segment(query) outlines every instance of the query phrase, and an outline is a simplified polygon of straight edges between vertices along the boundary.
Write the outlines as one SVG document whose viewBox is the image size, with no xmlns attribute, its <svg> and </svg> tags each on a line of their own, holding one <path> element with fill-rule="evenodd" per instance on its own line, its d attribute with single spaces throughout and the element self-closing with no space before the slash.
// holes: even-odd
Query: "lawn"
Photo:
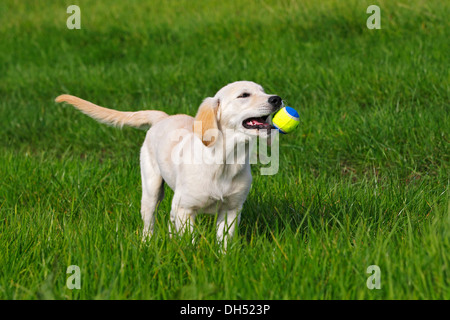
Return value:
<svg viewBox="0 0 450 320">
<path fill-rule="evenodd" d="M 449 170 L 450 152 L 449 27 L 450 4 L 443 1 L 252 1 L 76 1 L 81 10 L 81 30 L 66 28 L 68 1 L 3 1 L 0 5 L 0 299 L 450 299 L 450 211 Z M 146 132 L 130 128 L 118 129 L 99 124 L 69 106 L 55 104 L 54 98 L 63 93 L 73 94 L 103 106 L 119 110 L 159 109 L 171 114 L 182 113 L 194 115 L 201 101 L 228 83 L 238 80 L 251 80 L 261 84 L 270 93 L 276 93 L 300 113 L 301 124 L 295 132 L 280 137 L 280 167 L 277 175 L 260 175 L 261 164 L 253 165 L 253 185 L 243 209 L 241 226 L 227 254 L 221 254 L 215 241 L 214 217 L 202 216 L 198 221 L 197 242 L 193 244 L 187 239 L 169 239 L 167 225 L 173 192 L 168 188 L 158 213 L 155 235 L 147 244 L 141 241 L 139 150 Z M 366 8 L 374 3 L 381 8 L 381 29 L 368 29 Z M 81 289 L 69 289 L 66 285 L 68 265 L 80 266 Z M 381 288 L 370 290 L 366 284 L 369 265 L 379 266 Z"/>
</svg>

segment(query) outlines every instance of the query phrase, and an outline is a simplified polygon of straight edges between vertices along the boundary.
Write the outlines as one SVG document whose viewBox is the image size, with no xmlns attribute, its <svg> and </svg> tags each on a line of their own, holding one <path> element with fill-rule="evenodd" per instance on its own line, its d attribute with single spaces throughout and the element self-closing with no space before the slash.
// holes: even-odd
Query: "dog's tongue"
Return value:
<svg viewBox="0 0 450 320">
<path fill-rule="evenodd" d="M 272 128 L 271 124 L 264 121 L 263 119 L 259 118 L 251 118 L 246 121 L 246 125 L 247 125 L 250 127 L 258 128 L 259 129 L 268 129 Z"/>
<path fill-rule="evenodd" d="M 255 119 L 250 119 L 252 120 L 247 121 L 247 124 L 252 126 L 257 125 L 263 125 L 266 123 L 262 122 L 261 122 Z"/>
</svg>

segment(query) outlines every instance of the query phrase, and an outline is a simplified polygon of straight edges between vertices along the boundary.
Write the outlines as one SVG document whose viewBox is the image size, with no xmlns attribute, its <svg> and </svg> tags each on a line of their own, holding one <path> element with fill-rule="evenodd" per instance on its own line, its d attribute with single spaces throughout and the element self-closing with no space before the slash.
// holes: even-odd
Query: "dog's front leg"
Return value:
<svg viewBox="0 0 450 320">
<path fill-rule="evenodd" d="M 217 240 L 222 250 L 226 251 L 229 242 L 233 238 L 235 231 L 239 224 L 240 220 L 240 209 L 236 210 L 221 211 L 218 216 L 217 221 Z"/>
<path fill-rule="evenodd" d="M 193 230 L 195 219 L 195 213 L 193 210 L 176 206 L 172 206 L 170 217 L 171 222 L 169 228 L 170 235 L 172 238 L 172 227 L 175 227 L 176 233 L 181 236 L 187 231 L 191 235 L 193 234 Z"/>
</svg>

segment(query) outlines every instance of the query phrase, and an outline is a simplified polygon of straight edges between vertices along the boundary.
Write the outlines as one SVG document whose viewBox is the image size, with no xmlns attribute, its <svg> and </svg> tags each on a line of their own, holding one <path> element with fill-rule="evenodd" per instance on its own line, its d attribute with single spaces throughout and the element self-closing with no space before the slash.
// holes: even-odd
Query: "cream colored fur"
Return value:
<svg viewBox="0 0 450 320">
<path fill-rule="evenodd" d="M 59 96 L 54 100 L 57 102 L 66 102 L 71 104 L 84 113 L 89 116 L 102 123 L 122 128 L 125 125 L 141 129 L 151 127 L 149 126 L 169 116 L 166 113 L 161 111 L 151 110 L 132 112 L 123 112 L 101 107 L 90 102 L 74 96 L 65 94 Z"/>
<path fill-rule="evenodd" d="M 174 192 L 170 216 L 172 225 L 179 234 L 187 230 L 191 231 L 197 214 L 202 213 L 218 214 L 217 223 L 217 238 L 226 248 L 227 240 L 232 237 L 239 222 L 241 209 L 250 189 L 252 179 L 249 161 L 249 150 L 244 148 L 252 140 L 259 136 L 267 137 L 267 130 L 247 129 L 242 125 L 244 120 L 253 117 L 266 116 L 278 110 L 267 101 L 272 96 L 265 93 L 260 85 L 247 81 L 240 81 L 229 84 L 218 91 L 215 96 L 204 100 L 199 109 L 195 118 L 182 114 L 170 116 L 163 112 L 154 110 L 131 112 L 122 112 L 101 107 L 76 97 L 68 95 L 60 95 L 55 101 L 70 103 L 84 113 L 101 122 L 111 125 L 121 127 L 125 125 L 139 128 L 151 126 L 147 133 L 142 147 L 140 156 L 142 183 L 142 193 L 141 212 L 144 224 L 143 238 L 147 239 L 152 234 L 155 220 L 154 213 L 164 195 L 164 181 Z M 178 163 L 174 159 L 174 155 L 179 148 L 186 150 L 193 150 L 192 161 Z M 242 147 L 246 150 L 242 155 L 236 154 L 236 150 Z M 250 96 L 243 96 L 244 92 Z M 217 153 L 218 149 L 224 152 Z"/>
</svg>

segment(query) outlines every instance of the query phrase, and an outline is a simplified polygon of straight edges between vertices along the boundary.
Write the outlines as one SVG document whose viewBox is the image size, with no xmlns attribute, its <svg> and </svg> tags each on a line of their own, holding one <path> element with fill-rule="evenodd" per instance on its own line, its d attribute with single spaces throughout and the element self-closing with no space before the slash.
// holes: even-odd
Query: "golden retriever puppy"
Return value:
<svg viewBox="0 0 450 320">
<path fill-rule="evenodd" d="M 239 81 L 227 85 L 218 91 L 214 97 L 206 98 L 200 106 L 195 117 L 182 114 L 170 116 L 161 111 L 152 110 L 132 112 L 122 112 L 101 107 L 76 97 L 68 95 L 62 95 L 56 98 L 56 102 L 68 102 L 84 113 L 101 122 L 111 125 L 121 127 L 125 125 L 140 128 L 150 126 L 141 150 L 140 158 L 142 185 L 141 215 L 144 223 L 143 238 L 151 236 L 155 219 L 155 212 L 164 195 L 164 182 L 174 191 L 170 215 L 171 223 L 179 234 L 187 230 L 192 231 L 195 218 L 198 213 L 218 214 L 217 221 L 217 240 L 226 248 L 228 239 L 232 238 L 239 223 L 241 209 L 250 189 L 252 180 L 249 158 L 251 142 L 258 137 L 268 138 L 273 128 L 268 117 L 283 106 L 283 101 L 279 96 L 266 94 L 260 85 L 249 81 Z"/>
</svg>

